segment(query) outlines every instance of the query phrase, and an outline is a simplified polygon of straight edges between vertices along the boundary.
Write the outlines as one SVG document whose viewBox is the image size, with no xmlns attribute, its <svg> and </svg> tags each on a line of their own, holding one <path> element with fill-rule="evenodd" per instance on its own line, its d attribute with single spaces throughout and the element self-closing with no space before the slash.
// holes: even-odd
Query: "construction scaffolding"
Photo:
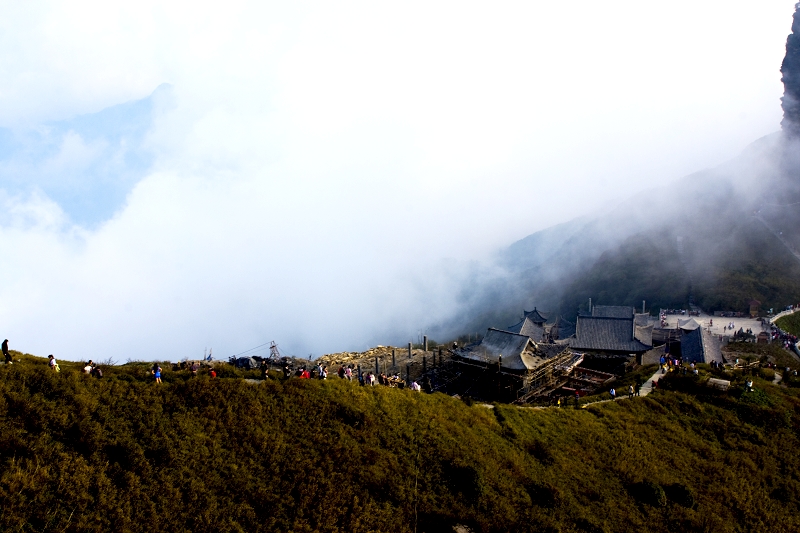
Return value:
<svg viewBox="0 0 800 533">
<path fill-rule="evenodd" d="M 534 370 L 525 374 L 522 378 L 523 386 L 517 390 L 515 403 L 520 404 L 528 402 L 534 398 L 556 389 L 567 383 L 570 373 L 584 360 L 584 353 L 574 353 L 569 350 L 566 350 L 547 360 Z"/>
</svg>

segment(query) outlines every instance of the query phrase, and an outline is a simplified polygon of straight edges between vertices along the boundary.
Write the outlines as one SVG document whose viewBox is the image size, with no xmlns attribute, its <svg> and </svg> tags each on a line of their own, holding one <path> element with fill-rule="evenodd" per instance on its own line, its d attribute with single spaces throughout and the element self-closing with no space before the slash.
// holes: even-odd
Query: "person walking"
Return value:
<svg viewBox="0 0 800 533">
<path fill-rule="evenodd" d="M 609 392 L 612 401 L 616 399 L 616 392 L 614 388 L 611 388 Z"/>
<path fill-rule="evenodd" d="M 631 399 L 633 397 L 634 393 L 634 388 L 632 384 L 630 386 L 629 384 L 628 393 L 629 399 Z"/>
<path fill-rule="evenodd" d="M 8 339 L 5 339 L 2 343 L 2 351 L 5 361 L 6 364 L 12 364 L 12 359 L 9 352 L 8 345 Z"/>
<path fill-rule="evenodd" d="M 60 372 L 60 368 L 56 360 L 52 354 L 51 353 L 48 357 L 49 361 L 48 364 L 51 370 L 55 372 Z"/>
<path fill-rule="evenodd" d="M 151 371 L 154 376 L 156 384 L 157 383 L 162 383 L 161 378 L 162 369 L 158 363 L 154 363 L 153 368 Z"/>
</svg>

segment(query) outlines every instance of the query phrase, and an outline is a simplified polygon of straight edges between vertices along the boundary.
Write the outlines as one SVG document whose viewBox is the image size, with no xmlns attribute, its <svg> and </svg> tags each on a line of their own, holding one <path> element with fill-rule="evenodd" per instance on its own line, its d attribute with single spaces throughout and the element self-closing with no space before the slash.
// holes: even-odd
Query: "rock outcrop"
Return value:
<svg viewBox="0 0 800 533">
<path fill-rule="evenodd" d="M 786 48 L 786 54 L 781 66 L 782 80 L 784 84 L 784 95 L 781 100 L 784 117 L 781 123 L 783 131 L 792 138 L 800 138 L 800 2 L 795 7 L 795 12 L 793 16 L 792 33 L 787 37 Z"/>
</svg>

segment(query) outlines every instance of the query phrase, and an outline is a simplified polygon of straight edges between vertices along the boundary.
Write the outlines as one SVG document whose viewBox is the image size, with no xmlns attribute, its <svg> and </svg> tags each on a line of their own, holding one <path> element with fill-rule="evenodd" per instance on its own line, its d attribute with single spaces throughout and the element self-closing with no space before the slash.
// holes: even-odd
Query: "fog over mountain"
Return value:
<svg viewBox="0 0 800 533">
<path fill-rule="evenodd" d="M 590 297 L 596 304 L 641 306 L 644 301 L 647 309 L 682 308 L 695 304 L 707 311 L 746 311 L 750 300 L 760 301 L 765 308 L 779 309 L 800 299 L 800 164 L 800 2 L 796 6 L 781 72 L 784 86 L 782 130 L 755 141 L 733 160 L 712 169 L 698 172 L 670 184 L 638 193 L 596 217 L 582 217 L 542 230 L 517 241 L 500 253 L 493 268 L 475 274 L 462 291 L 462 311 L 453 322 L 440 324 L 437 334 L 446 338 L 458 332 L 478 332 L 487 327 L 503 327 L 518 320 L 523 309 L 542 308 L 573 321 L 576 314 L 588 312 Z"/>
<path fill-rule="evenodd" d="M 756 207 L 730 201 L 729 195 L 754 199 L 768 187 L 751 173 L 774 174 L 772 156 L 739 155 L 770 152 L 780 121 L 780 69 L 793 1 L 674 3 L 667 7 L 618 0 L 578 6 L 511 2 L 496 6 L 443 2 L 383 6 L 368 2 L 275 4 L 241 1 L 209 8 L 152 2 L 106 5 L 33 3 L 7 8 L 0 22 L 0 332 L 14 349 L 69 358 L 172 359 L 201 355 L 208 347 L 220 358 L 275 339 L 288 354 L 305 355 L 415 340 L 424 332 L 439 338 L 489 324 L 500 325 L 524 305 L 569 312 L 590 288 L 571 284 L 589 278 L 598 259 L 615 264 L 614 249 L 640 250 L 652 240 L 661 255 L 683 235 L 688 253 L 709 243 L 674 222 L 697 210 Z M 708 226 L 724 256 L 724 243 L 750 234 Z M 783 217 L 761 211 L 772 225 Z M 795 163 L 782 151 L 787 170 Z"/>
</svg>

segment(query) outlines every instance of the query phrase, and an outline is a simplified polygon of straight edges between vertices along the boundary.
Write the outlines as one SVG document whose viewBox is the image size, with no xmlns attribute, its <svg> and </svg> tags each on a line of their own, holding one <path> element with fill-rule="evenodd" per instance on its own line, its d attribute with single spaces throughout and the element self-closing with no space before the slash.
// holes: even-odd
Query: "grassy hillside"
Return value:
<svg viewBox="0 0 800 533">
<path fill-rule="evenodd" d="M 80 375 L 75 365 L 63 364 L 61 374 L 49 372 L 43 359 L 17 355 L 22 361 L 0 368 L 0 531 L 446 531 L 458 523 L 477 531 L 787 531 L 800 529 L 800 466 L 797 461 L 800 402 L 795 388 L 778 388 L 756 378 L 757 394 L 744 394 L 738 386 L 722 396 L 697 390 L 691 378 L 666 379 L 663 385 L 676 391 L 658 391 L 645 398 L 602 404 L 585 409 L 537 410 L 498 405 L 491 409 L 438 394 L 428 395 L 381 387 L 363 388 L 334 378 L 325 382 L 292 379 L 252 384 L 234 376 L 214 380 L 166 371 L 163 385 L 151 383 L 143 364 L 109 368 L 102 380 Z"/>
<path fill-rule="evenodd" d="M 784 331 L 796 336 L 800 336 L 800 313 L 794 313 L 780 318 L 776 321 L 776 325 Z"/>
</svg>

